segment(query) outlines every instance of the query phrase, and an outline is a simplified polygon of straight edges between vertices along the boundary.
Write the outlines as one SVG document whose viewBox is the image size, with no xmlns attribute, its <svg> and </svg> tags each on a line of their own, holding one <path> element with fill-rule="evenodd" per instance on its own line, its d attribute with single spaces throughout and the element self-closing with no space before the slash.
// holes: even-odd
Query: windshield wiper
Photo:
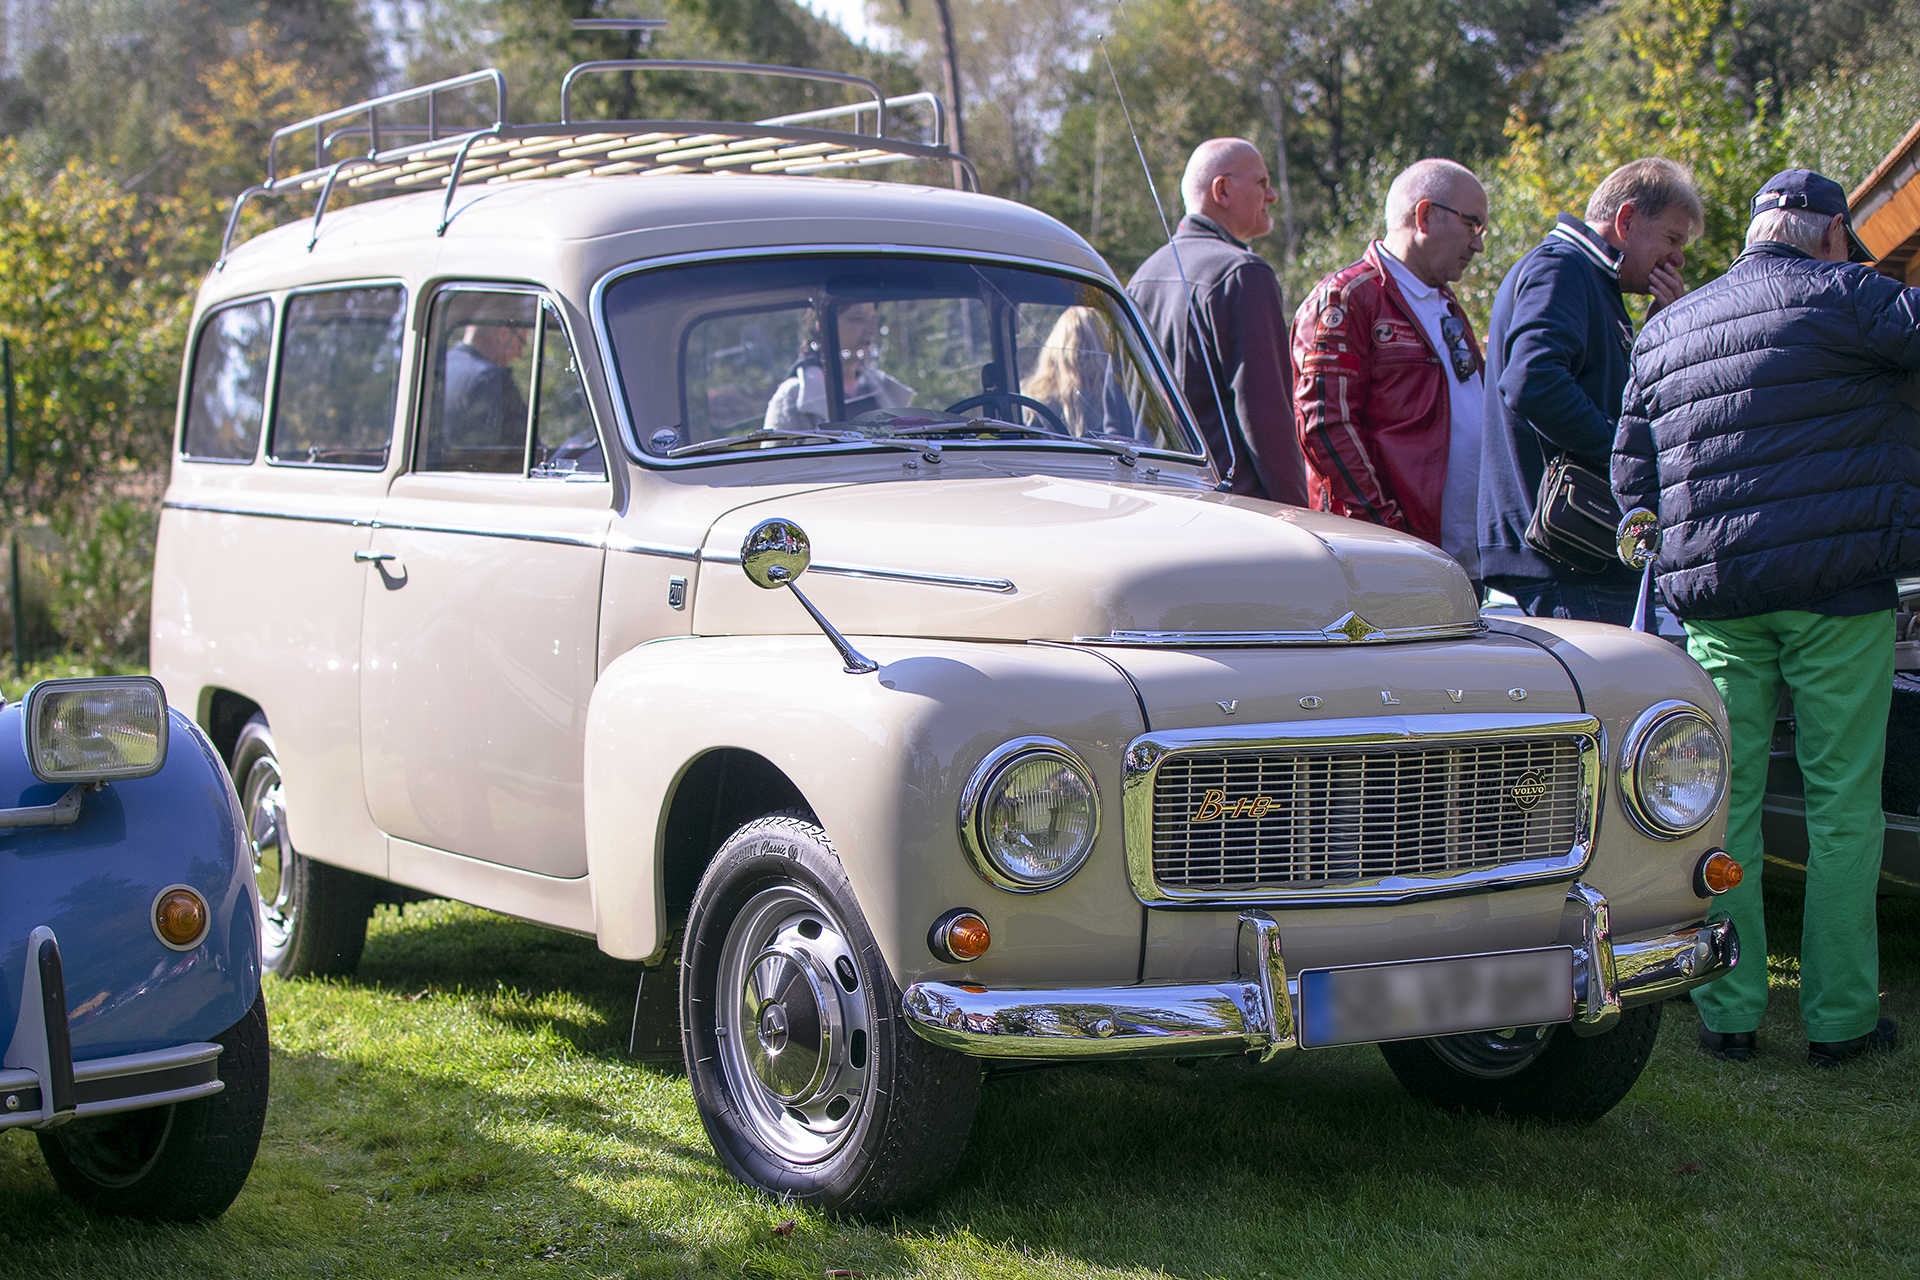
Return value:
<svg viewBox="0 0 1920 1280">
<path fill-rule="evenodd" d="M 931 442 L 915 443 L 904 440 L 896 441 L 883 437 L 873 437 L 857 431 L 836 431 L 820 429 L 761 428 L 743 435 L 718 438 L 677 447 L 666 452 L 667 458 L 679 458 L 724 451 L 767 443 L 794 443 L 813 441 L 830 444 L 856 444 L 903 449 L 921 454 L 930 462 L 940 462 L 940 445 Z"/>
<path fill-rule="evenodd" d="M 1088 445 L 1119 456 L 1126 466 L 1136 465 L 1139 451 L 1133 445 L 1091 436 L 1067 436 L 1041 428 L 985 417 L 980 417 L 961 422 L 924 424 L 898 427 L 889 433 L 896 437 L 927 437 L 945 434 L 988 433 L 999 435 L 1013 435 L 1019 438 Z"/>
</svg>

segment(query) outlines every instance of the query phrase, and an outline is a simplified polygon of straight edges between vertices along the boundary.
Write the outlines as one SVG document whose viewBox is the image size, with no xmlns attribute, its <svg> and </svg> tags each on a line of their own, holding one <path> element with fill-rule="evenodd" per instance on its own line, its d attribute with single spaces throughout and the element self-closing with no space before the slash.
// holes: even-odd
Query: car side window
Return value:
<svg viewBox="0 0 1920 1280">
<path fill-rule="evenodd" d="M 271 300 L 263 299 L 215 311 L 203 324 L 195 347 L 182 446 L 183 455 L 193 460 L 250 463 L 255 457 L 263 424 L 273 315 Z"/>
<path fill-rule="evenodd" d="M 537 478 L 605 478 L 605 463 L 578 363 L 553 303 L 542 302 L 539 320 L 539 354 L 531 475 Z"/>
<path fill-rule="evenodd" d="M 369 469 L 383 468 L 388 458 L 397 399 L 406 307 L 405 290 L 397 285 L 301 293 L 288 297 L 268 457 L 276 463 Z"/>
<path fill-rule="evenodd" d="M 535 332 L 541 299 L 530 293 L 459 289 L 442 292 L 435 303 L 429 341 L 430 361 L 425 411 L 414 467 L 418 471 L 522 474 L 526 466 Z"/>
</svg>

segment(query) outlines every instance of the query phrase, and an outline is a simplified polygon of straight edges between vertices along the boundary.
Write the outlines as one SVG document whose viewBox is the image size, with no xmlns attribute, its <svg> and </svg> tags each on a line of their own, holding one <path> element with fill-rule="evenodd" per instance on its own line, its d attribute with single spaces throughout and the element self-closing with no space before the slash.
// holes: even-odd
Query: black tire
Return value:
<svg viewBox="0 0 1920 1280">
<path fill-rule="evenodd" d="M 54 1179 L 63 1193 L 95 1212 L 186 1223 L 216 1217 L 229 1207 L 245 1184 L 256 1157 L 269 1102 L 269 1031 L 263 993 L 242 1020 L 215 1038 L 223 1046 L 215 1069 L 226 1087 L 219 1093 L 182 1103 L 72 1122 L 36 1136 Z"/>
<path fill-rule="evenodd" d="M 1626 1096 L 1645 1068 L 1658 1033 L 1662 1004 L 1657 1002 L 1626 1009 L 1612 1030 L 1592 1037 L 1581 1037 L 1566 1026 L 1523 1028 L 1512 1038 L 1493 1032 L 1385 1043 L 1379 1047 L 1390 1068 L 1409 1092 L 1444 1109 L 1568 1124 L 1588 1124 L 1608 1112 Z"/>
<path fill-rule="evenodd" d="M 748 1184 L 826 1210 L 869 1215 L 911 1204 L 945 1181 L 959 1158 L 978 1102 L 982 1074 L 978 1062 L 925 1042 L 906 1024 L 898 992 L 824 830 L 796 816 L 771 816 L 747 823 L 726 840 L 705 873 L 689 913 L 681 974 L 683 1044 L 693 1095 L 714 1148 L 729 1171 Z"/>
<path fill-rule="evenodd" d="M 279 766 L 271 731 L 264 717 L 256 715 L 245 724 L 236 743 L 231 770 L 247 824 L 261 901 L 261 933 L 264 967 L 282 977 L 344 976 L 354 972 L 363 951 L 368 920 L 374 905 L 376 882 L 365 876 L 309 859 L 296 852 L 287 836 Z"/>
</svg>

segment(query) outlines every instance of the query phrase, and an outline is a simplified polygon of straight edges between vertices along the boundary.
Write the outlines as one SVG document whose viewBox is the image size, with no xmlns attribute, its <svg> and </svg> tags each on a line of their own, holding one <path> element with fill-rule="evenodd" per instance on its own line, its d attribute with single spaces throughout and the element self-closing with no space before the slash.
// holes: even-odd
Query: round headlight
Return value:
<svg viewBox="0 0 1920 1280">
<path fill-rule="evenodd" d="M 1653 835 L 1669 838 L 1685 835 L 1705 825 L 1712 817 L 1725 792 L 1728 768 L 1724 746 L 1712 722 L 1696 709 L 1684 703 L 1667 702 L 1647 709 L 1627 735 L 1623 764 L 1622 789 L 1634 818 Z"/>
<path fill-rule="evenodd" d="M 1067 747 L 1041 739 L 1009 744 L 987 758 L 975 772 L 962 796 L 961 823 L 965 842 L 979 872 L 993 885 L 1017 892 L 1049 888 L 1069 878 L 1089 855 L 1098 831 L 1099 811 L 1097 794 L 1087 769 Z"/>
</svg>

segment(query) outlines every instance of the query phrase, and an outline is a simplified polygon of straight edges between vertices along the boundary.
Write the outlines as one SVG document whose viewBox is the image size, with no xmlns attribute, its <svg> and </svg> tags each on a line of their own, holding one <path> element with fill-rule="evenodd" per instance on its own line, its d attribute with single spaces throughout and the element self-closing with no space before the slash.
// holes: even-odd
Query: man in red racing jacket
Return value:
<svg viewBox="0 0 1920 1280">
<path fill-rule="evenodd" d="M 1370 244 L 1361 259 L 1323 279 L 1296 313 L 1292 334 L 1296 425 L 1306 461 L 1310 507 L 1413 533 L 1450 553 L 1479 587 L 1476 506 L 1483 407 L 1481 348 L 1449 286 L 1483 247 L 1488 199 L 1473 173 L 1452 161 L 1427 159 L 1410 166 L 1393 181 L 1386 203 L 1388 234 Z"/>
</svg>

